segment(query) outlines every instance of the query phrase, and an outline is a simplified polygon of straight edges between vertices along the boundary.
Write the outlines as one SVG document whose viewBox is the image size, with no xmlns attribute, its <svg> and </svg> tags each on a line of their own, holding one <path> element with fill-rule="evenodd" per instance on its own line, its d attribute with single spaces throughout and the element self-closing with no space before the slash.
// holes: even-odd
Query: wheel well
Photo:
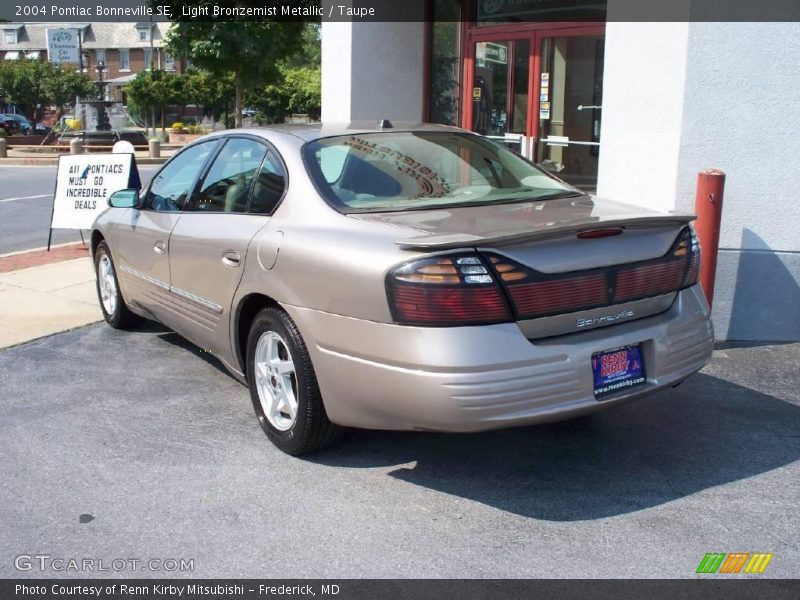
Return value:
<svg viewBox="0 0 800 600">
<path fill-rule="evenodd" d="M 103 235 L 97 230 L 93 230 L 91 236 L 90 245 L 90 249 L 91 255 L 93 258 L 97 247 L 101 241 L 105 241 Z"/>
<path fill-rule="evenodd" d="M 249 330 L 255 317 L 261 309 L 268 307 L 281 307 L 276 301 L 265 295 L 256 293 L 245 296 L 239 304 L 236 315 L 235 340 L 235 347 L 238 361 L 241 368 L 242 372 L 246 374 L 246 353 Z"/>
</svg>

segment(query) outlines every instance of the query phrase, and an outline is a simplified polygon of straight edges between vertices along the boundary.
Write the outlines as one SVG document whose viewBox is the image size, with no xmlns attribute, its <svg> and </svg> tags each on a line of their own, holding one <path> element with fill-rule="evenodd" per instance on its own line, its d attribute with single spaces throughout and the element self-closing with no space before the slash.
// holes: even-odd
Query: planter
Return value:
<svg viewBox="0 0 800 600">
<path fill-rule="evenodd" d="M 200 138 L 206 134 L 200 134 L 178 133 L 170 131 L 168 132 L 169 140 L 169 144 L 186 144 Z"/>
<path fill-rule="evenodd" d="M 9 146 L 13 145 L 16 146 L 28 145 L 32 146 L 36 145 L 40 145 L 46 136 L 42 135 L 12 135 L 4 138 Z"/>
</svg>

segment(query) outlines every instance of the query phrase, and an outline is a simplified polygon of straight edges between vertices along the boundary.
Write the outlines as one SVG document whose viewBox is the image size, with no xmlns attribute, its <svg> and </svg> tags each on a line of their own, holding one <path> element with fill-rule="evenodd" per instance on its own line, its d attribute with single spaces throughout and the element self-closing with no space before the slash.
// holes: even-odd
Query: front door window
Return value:
<svg viewBox="0 0 800 600">
<path fill-rule="evenodd" d="M 472 93 L 473 110 L 472 115 L 472 129 L 483 135 L 504 137 L 506 133 L 517 133 L 522 134 L 526 133 L 529 108 L 529 78 L 530 40 L 524 39 L 498 42 L 477 42 L 475 48 L 475 69 Z"/>
<path fill-rule="evenodd" d="M 541 48 L 541 62 L 536 161 L 559 177 L 587 191 L 592 191 L 596 188 L 600 147 L 604 36 L 576 36 L 543 38 Z"/>
</svg>

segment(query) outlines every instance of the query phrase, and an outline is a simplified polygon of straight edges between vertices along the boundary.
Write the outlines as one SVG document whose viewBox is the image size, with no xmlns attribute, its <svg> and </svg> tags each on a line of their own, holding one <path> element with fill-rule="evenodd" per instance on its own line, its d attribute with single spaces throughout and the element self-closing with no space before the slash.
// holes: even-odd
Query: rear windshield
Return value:
<svg viewBox="0 0 800 600">
<path fill-rule="evenodd" d="M 383 132 L 324 138 L 308 143 L 303 147 L 304 159 L 310 174 L 327 200 L 342 212 L 395 211 L 433 208 L 458 205 L 477 205 L 552 198 L 580 194 L 577 190 L 551 177 L 506 148 L 480 136 L 454 132 Z"/>
</svg>

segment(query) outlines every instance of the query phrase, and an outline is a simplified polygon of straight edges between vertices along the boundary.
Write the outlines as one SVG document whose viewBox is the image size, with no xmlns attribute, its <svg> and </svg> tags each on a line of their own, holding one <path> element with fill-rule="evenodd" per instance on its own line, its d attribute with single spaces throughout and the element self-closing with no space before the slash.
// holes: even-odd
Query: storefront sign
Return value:
<svg viewBox="0 0 800 600">
<path fill-rule="evenodd" d="M 577 21 L 577 20 L 602 22 L 606 20 L 606 10 L 607 0 L 477 0 L 477 19 L 478 23 L 497 22 L 534 22 Z"/>
<path fill-rule="evenodd" d="M 79 51 L 80 43 L 78 30 L 72 29 L 47 29 L 48 59 L 54 63 L 70 63 L 79 64 Z"/>
<path fill-rule="evenodd" d="M 507 45 L 489 42 L 476 43 L 476 58 L 478 61 L 489 62 L 500 64 L 507 64 L 507 58 L 508 50 L 506 46 Z"/>
<path fill-rule="evenodd" d="M 139 179 L 133 154 L 96 154 L 91 155 L 60 156 L 59 160 L 51 225 L 51 229 L 90 229 L 96 217 L 108 208 L 107 200 L 112 192 L 135 186 Z"/>
</svg>

